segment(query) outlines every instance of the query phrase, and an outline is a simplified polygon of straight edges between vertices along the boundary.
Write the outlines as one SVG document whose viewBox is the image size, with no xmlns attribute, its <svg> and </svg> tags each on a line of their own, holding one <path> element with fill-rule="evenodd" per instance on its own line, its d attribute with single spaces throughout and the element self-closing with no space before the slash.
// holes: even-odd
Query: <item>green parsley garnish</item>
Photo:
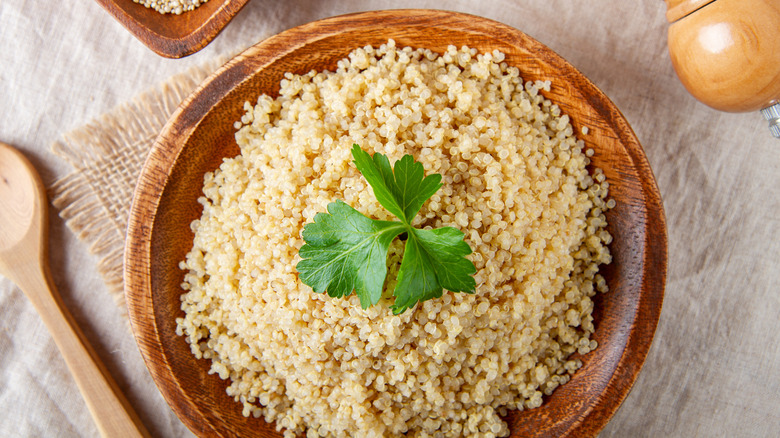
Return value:
<svg viewBox="0 0 780 438">
<path fill-rule="evenodd" d="M 387 270 L 387 256 L 391 242 L 402 233 L 408 234 L 394 292 L 395 301 L 391 308 L 394 314 L 400 314 L 417 303 L 442 296 L 443 289 L 455 292 L 474 293 L 476 283 L 472 275 L 477 271 L 472 262 L 465 257 L 472 252 L 461 231 L 451 227 L 426 230 L 413 227 L 411 223 L 425 202 L 441 188 L 441 174 L 425 176 L 422 164 L 415 161 L 411 155 L 406 155 L 392 167 L 385 155 L 378 153 L 371 156 L 355 143 L 352 150 L 355 165 L 371 186 L 378 202 L 401 221 L 372 220 L 338 199 L 327 206 L 328 213 L 318 213 L 312 222 L 305 225 L 302 235 L 305 243 L 298 252 L 302 259 L 297 265 L 300 280 L 318 293 L 327 292 L 330 297 L 345 297 L 355 291 L 364 309 L 377 303 L 381 298 Z"/>
</svg>

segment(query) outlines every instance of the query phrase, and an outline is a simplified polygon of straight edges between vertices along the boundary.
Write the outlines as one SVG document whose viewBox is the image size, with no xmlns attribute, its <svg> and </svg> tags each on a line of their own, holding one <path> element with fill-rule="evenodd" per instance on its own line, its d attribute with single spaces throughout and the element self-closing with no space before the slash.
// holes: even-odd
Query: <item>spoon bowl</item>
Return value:
<svg viewBox="0 0 780 438">
<path fill-rule="evenodd" d="M 28 277 L 42 273 L 36 271 L 46 267 L 47 248 L 44 242 L 46 231 L 45 192 L 42 181 L 30 162 L 17 150 L 0 142 L 0 202 L 3 206 L 0 213 L 0 273 L 21 287 L 28 282 Z"/>
<path fill-rule="evenodd" d="M 5 208 L 0 209 L 0 222 L 3 226 L 0 230 L 0 252 L 10 251 L 24 239 L 30 231 L 36 228 L 33 223 L 34 217 L 41 217 L 37 200 L 36 192 L 39 188 L 40 181 L 27 172 L 19 164 L 18 151 L 7 147 L 0 147 L 0 197 L 3 201 Z"/>
<path fill-rule="evenodd" d="M 22 290 L 37 310 L 62 354 L 81 392 L 102 436 L 107 437 L 145 437 L 150 436 L 131 406 L 76 324 L 57 292 L 51 277 L 48 263 L 46 194 L 43 184 L 33 165 L 17 150 L 0 141 L 0 228 L 0 274 L 10 279 Z"/>
</svg>

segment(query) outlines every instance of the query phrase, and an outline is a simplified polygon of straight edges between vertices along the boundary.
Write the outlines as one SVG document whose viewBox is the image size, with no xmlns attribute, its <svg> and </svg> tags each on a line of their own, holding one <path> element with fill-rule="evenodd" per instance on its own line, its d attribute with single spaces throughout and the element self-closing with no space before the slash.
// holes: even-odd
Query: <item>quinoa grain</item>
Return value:
<svg viewBox="0 0 780 438">
<path fill-rule="evenodd" d="M 140 4 L 148 8 L 153 9 L 162 14 L 174 14 L 179 15 L 184 12 L 191 11 L 209 0 L 133 0 L 133 2 Z"/>
</svg>

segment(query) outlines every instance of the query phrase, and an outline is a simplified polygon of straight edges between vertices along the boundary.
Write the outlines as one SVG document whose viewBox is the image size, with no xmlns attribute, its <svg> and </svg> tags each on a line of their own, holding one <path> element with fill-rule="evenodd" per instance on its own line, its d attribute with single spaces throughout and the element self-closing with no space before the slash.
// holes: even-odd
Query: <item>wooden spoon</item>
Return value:
<svg viewBox="0 0 780 438">
<path fill-rule="evenodd" d="M 150 435 L 86 339 L 62 301 L 52 281 L 48 264 L 46 195 L 41 179 L 29 161 L 17 150 L 0 141 L 0 274 L 8 278 L 21 288 L 37 310 L 62 354 L 103 437 L 149 437 Z"/>
</svg>

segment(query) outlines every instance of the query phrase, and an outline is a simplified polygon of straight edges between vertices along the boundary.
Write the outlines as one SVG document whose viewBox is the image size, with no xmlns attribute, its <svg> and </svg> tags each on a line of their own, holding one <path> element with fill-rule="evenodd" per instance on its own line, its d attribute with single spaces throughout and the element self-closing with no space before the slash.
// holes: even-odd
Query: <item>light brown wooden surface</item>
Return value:
<svg viewBox="0 0 780 438">
<path fill-rule="evenodd" d="M 46 209 L 47 202 L 44 187 L 34 168 L 20 153 L 4 143 L 0 143 L 0 274 L 12 280 L 22 290 L 37 310 L 60 350 L 103 437 L 146 437 L 150 436 L 139 418 L 89 344 L 62 301 L 51 278 L 48 265 Z"/>
<path fill-rule="evenodd" d="M 780 0 L 717 0 L 698 9 L 683 17 L 669 17 L 677 20 L 670 25 L 668 32 L 668 43 L 672 62 L 680 79 L 690 93 L 700 101 L 717 110 L 733 112 L 757 111 L 780 101 Z M 675 6 L 673 0 L 668 0 L 669 12 L 686 5 Z"/>
<path fill-rule="evenodd" d="M 244 6 L 248 0 L 210 0 L 193 10 L 178 15 L 172 14 L 161 14 L 155 10 L 129 0 L 97 0 L 97 2 L 139 40 L 159 55 L 170 58 L 180 58 L 198 51 L 212 41 Z"/>
<path fill-rule="evenodd" d="M 584 365 L 567 384 L 557 389 L 540 408 L 511 414 L 508 419 L 513 436 L 594 436 L 602 429 L 628 393 L 646 357 L 660 313 L 666 277 L 667 241 L 665 220 L 660 196 L 644 152 L 624 118 L 607 97 L 567 62 L 541 44 L 513 28 L 483 18 L 447 12 L 410 10 L 356 14 L 322 20 L 283 32 L 252 47 L 215 73 L 176 111 L 155 144 L 140 176 L 130 217 L 125 255 L 125 292 L 133 330 L 146 364 L 165 398 L 186 425 L 199 436 L 281 437 L 264 420 L 242 417 L 241 406 L 224 393 L 227 383 L 208 373 L 209 362 L 192 356 L 184 339 L 175 335 L 175 317 L 182 316 L 179 299 L 183 274 L 177 266 L 191 246 L 190 222 L 201 215 L 197 199 L 201 192 L 203 174 L 216 168 L 223 158 L 236 155 L 233 122 L 240 119 L 244 101 L 254 101 L 260 93 L 276 94 L 284 72 L 304 73 L 314 69 L 330 69 L 354 48 L 369 44 L 380 45 L 392 37 L 399 46 L 425 47 L 440 52 L 450 45 L 468 45 L 481 51 L 502 50 L 509 64 L 518 67 L 524 80 L 552 80 L 552 91 L 544 94 L 570 115 L 576 131 L 586 125 L 590 132 L 582 137 L 595 152 L 593 163 L 604 170 L 617 206 L 608 213 L 613 261 L 604 271 L 611 292 L 596 298 L 596 351 L 582 357 Z"/>
<path fill-rule="evenodd" d="M 667 10 L 666 15 L 667 19 L 670 23 L 676 21 L 706 5 L 714 1 L 715 0 L 666 0 Z"/>
</svg>

